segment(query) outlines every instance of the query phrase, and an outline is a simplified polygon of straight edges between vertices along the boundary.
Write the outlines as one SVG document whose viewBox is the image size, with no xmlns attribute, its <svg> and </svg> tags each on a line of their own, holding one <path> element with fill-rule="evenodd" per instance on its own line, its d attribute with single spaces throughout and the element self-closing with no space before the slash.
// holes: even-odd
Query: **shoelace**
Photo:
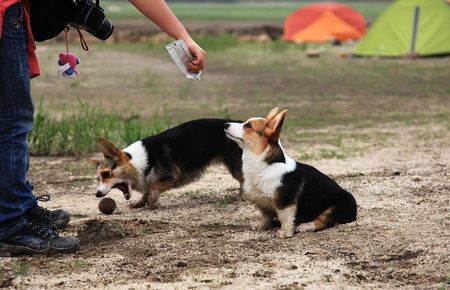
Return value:
<svg viewBox="0 0 450 290">
<path fill-rule="evenodd" d="M 28 227 L 37 234 L 45 238 L 53 239 L 59 237 L 56 231 L 56 229 L 53 223 L 50 218 L 50 214 L 47 210 L 40 207 L 39 208 L 40 213 L 36 213 L 32 215 L 34 216 L 29 216 L 29 220 Z"/>
<path fill-rule="evenodd" d="M 52 229 L 48 227 L 48 225 L 44 222 L 37 221 L 33 221 L 28 224 L 29 228 L 39 235 L 45 238 L 54 239 L 59 237 L 57 233 Z"/>
<path fill-rule="evenodd" d="M 54 218 L 51 211 L 39 206 L 41 211 L 41 215 L 39 218 L 35 219 L 30 222 L 30 227 L 40 235 L 51 239 L 59 237 L 56 231 L 56 227 L 54 224 Z M 48 202 L 50 199 L 50 195 L 46 194 L 42 194 L 44 195 L 35 196 L 36 200 L 43 202 Z"/>
</svg>

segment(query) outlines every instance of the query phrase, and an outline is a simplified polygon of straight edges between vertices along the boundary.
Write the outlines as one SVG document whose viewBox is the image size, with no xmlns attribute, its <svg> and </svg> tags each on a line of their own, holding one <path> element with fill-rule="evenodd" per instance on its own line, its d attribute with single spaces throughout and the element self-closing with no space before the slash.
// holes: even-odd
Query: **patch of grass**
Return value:
<svg viewBox="0 0 450 290">
<path fill-rule="evenodd" d="M 232 204 L 236 202 L 236 198 L 235 196 L 231 196 L 227 195 L 217 202 L 217 205 L 221 207 L 222 207 Z"/>
<path fill-rule="evenodd" d="M 225 101 L 223 97 L 219 97 L 217 100 L 217 114 L 221 117 L 225 119 L 231 119 L 231 115 L 229 111 L 229 108 L 225 105 Z"/>
<path fill-rule="evenodd" d="M 217 36 L 208 35 L 201 37 L 197 37 L 197 41 L 201 47 L 205 47 L 208 48 L 208 51 L 214 51 L 223 50 L 231 47 L 235 47 L 239 44 L 238 38 L 237 36 L 229 34 L 224 34 Z"/>
<path fill-rule="evenodd" d="M 396 134 L 389 132 L 372 131 L 368 132 L 361 132 L 350 126 L 318 131 L 312 130 L 298 130 L 298 128 L 292 128 L 286 131 L 288 139 L 295 140 L 299 147 L 302 148 L 297 156 L 298 160 L 303 161 L 314 159 L 343 159 L 358 156 L 362 154 L 369 148 L 384 146 L 397 136 Z"/>
<path fill-rule="evenodd" d="M 96 107 L 88 105 L 80 100 L 78 108 L 73 110 L 74 112 L 70 114 L 64 112 L 60 118 L 53 117 L 40 106 L 36 115 L 34 127 L 29 137 L 30 151 L 32 155 L 78 156 L 98 150 L 97 141 L 99 137 L 104 137 L 113 141 L 118 146 L 122 148 L 144 137 L 156 134 L 169 127 L 170 123 L 170 119 L 164 109 L 162 114 L 155 113 L 150 120 L 143 119 L 138 115 L 133 115 L 127 118 L 115 113 L 108 113 Z"/>
<path fill-rule="evenodd" d="M 319 157 L 325 159 L 343 159 L 347 156 L 340 151 L 331 149 L 321 149 L 319 153 Z"/>
<path fill-rule="evenodd" d="M 310 153 L 304 152 L 302 152 L 296 159 L 300 161 L 300 162 L 310 160 L 314 158 L 314 155 Z"/>
<path fill-rule="evenodd" d="M 309 1 L 272 1 L 235 1 L 227 3 L 189 2 L 169 2 L 170 6 L 177 16 L 182 19 L 209 20 L 213 21 L 222 20 L 254 21 L 257 20 L 282 22 L 288 15 L 301 6 L 312 3 Z M 119 1 L 104 0 L 101 6 L 105 9 L 107 17 L 113 20 L 120 19 L 139 19 L 143 17 L 134 7 L 127 2 Z M 347 4 L 358 10 L 370 21 L 374 19 L 378 14 L 386 8 L 389 3 L 379 3 L 375 1 L 348 1 Z"/>
<path fill-rule="evenodd" d="M 30 265 L 26 262 L 18 262 L 13 266 L 12 271 L 13 275 L 18 276 L 24 276 L 29 274 L 30 270 Z"/>
<path fill-rule="evenodd" d="M 77 270 L 85 268 L 88 266 L 88 263 L 85 261 L 79 259 L 75 259 L 77 260 L 72 261 L 71 266 L 70 264 L 71 268 L 72 268 Z"/>
<path fill-rule="evenodd" d="M 287 42 L 283 40 L 279 39 L 276 40 L 267 44 L 267 47 L 274 52 L 280 53 L 285 51 L 289 49 L 294 49 L 302 51 L 304 51 L 308 48 L 310 44 L 306 43 L 297 43 Z"/>
<path fill-rule="evenodd" d="M 124 236 L 126 235 L 126 230 L 125 228 L 120 222 L 116 221 L 109 221 L 110 225 Z"/>
</svg>

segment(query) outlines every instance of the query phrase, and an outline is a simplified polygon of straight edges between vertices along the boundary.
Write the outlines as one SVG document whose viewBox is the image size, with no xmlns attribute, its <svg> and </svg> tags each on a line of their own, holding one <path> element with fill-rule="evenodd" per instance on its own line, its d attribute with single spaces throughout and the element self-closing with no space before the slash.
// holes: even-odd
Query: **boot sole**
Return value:
<svg viewBox="0 0 450 290">
<path fill-rule="evenodd" d="M 45 255 L 60 254 L 64 254 L 73 253 L 79 250 L 79 245 L 78 245 L 74 248 L 67 249 L 63 248 L 54 248 L 36 249 L 28 247 L 16 245 L 12 245 L 1 243 L 0 244 L 0 256 L 8 256 L 31 255 Z"/>
</svg>

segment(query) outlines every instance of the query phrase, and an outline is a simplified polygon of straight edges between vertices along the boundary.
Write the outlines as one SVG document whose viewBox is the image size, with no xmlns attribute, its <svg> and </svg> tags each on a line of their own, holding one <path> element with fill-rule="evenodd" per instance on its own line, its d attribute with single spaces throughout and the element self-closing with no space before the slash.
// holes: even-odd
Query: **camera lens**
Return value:
<svg viewBox="0 0 450 290">
<path fill-rule="evenodd" d="M 109 38 L 113 32 L 114 28 L 112 24 L 108 19 L 104 18 L 104 20 L 102 24 L 100 26 L 97 31 L 89 31 L 92 35 L 101 40 L 105 40 Z"/>
<path fill-rule="evenodd" d="M 91 2 L 93 0 L 77 0 L 77 13 L 74 15 L 73 20 L 68 22 L 71 26 L 83 29 L 90 33 L 95 37 L 101 40 L 105 40 L 109 38 L 113 31 L 113 26 L 111 22 L 106 18 L 102 8 L 98 6 Z"/>
</svg>

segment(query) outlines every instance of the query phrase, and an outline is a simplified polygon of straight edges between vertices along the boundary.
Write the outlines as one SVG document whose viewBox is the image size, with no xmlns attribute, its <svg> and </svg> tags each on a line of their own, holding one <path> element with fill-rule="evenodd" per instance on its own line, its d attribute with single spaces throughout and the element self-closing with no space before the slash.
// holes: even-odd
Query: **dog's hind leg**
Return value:
<svg viewBox="0 0 450 290">
<path fill-rule="evenodd" d="M 310 222 L 304 223 L 302 223 L 296 226 L 295 231 L 298 232 L 313 232 L 322 230 L 335 224 L 333 223 L 332 219 L 332 215 L 334 211 L 334 207 L 330 207 L 321 213 L 317 218 Z"/>
<path fill-rule="evenodd" d="M 242 169 L 242 163 L 241 159 L 236 157 L 235 155 L 232 155 L 227 158 L 225 156 L 224 161 L 225 165 L 232 176 L 232 177 L 238 181 L 239 181 L 240 185 L 239 191 L 240 197 L 243 197 L 243 189 L 244 179 Z"/>
<path fill-rule="evenodd" d="M 242 199 L 243 198 L 244 192 L 244 175 L 242 172 L 241 166 L 242 165 L 231 162 L 229 162 L 225 161 L 225 165 L 233 178 L 239 181 L 239 195 Z"/>
</svg>

